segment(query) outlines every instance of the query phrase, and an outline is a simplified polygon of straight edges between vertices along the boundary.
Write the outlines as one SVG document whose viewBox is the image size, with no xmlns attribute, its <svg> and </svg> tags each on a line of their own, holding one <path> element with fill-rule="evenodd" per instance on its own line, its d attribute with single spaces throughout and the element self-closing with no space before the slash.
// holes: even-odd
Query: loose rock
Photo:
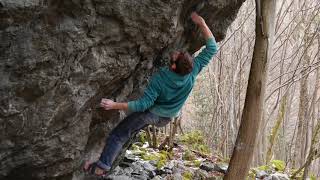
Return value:
<svg viewBox="0 0 320 180">
<path fill-rule="evenodd" d="M 215 164 L 208 161 L 205 162 L 204 162 L 200 165 L 200 169 L 202 169 L 206 171 L 212 171 L 218 169 Z"/>
</svg>

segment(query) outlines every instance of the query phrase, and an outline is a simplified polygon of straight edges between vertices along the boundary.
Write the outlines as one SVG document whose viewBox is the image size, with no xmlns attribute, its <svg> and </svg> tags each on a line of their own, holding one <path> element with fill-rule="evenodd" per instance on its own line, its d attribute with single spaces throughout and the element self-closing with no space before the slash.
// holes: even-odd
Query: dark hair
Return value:
<svg viewBox="0 0 320 180">
<path fill-rule="evenodd" d="M 178 74 L 183 76 L 188 74 L 192 72 L 193 66 L 193 59 L 191 55 L 187 52 L 180 52 L 175 62 L 176 66 L 175 72 Z"/>
</svg>

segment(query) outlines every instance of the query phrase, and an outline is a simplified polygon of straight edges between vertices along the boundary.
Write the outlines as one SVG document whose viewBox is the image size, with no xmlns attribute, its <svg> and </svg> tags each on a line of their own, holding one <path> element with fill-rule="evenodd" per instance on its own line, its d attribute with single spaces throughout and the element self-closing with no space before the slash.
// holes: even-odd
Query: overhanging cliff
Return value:
<svg viewBox="0 0 320 180">
<path fill-rule="evenodd" d="M 138 97 L 152 71 L 165 64 L 168 57 L 168 52 L 173 49 L 186 49 L 193 52 L 203 44 L 190 19 L 190 13 L 196 9 L 209 25 L 218 41 L 223 39 L 227 29 L 236 16 L 237 12 L 244 0 L 212 0 L 208 1 L 190 0 L 181 1 L 177 0 L 150 0 L 136 1 L 126 0 L 120 1 L 104 0 L 0 0 L 0 158 L 0 179 L 71 179 L 80 166 L 84 159 L 100 152 L 106 136 L 124 115 L 114 111 L 104 111 L 99 108 L 100 98 L 107 97 L 122 101 Z"/>
</svg>

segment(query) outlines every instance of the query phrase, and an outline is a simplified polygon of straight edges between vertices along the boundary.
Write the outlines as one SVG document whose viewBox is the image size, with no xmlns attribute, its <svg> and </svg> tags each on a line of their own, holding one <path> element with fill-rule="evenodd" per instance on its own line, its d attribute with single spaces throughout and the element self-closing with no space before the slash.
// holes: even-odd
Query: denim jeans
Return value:
<svg viewBox="0 0 320 180">
<path fill-rule="evenodd" d="M 148 111 L 143 112 L 134 112 L 128 116 L 123 120 L 115 127 L 107 138 L 106 143 L 103 150 L 98 162 L 97 161 L 98 166 L 106 170 L 110 170 L 113 162 L 117 156 L 120 152 L 123 146 L 129 139 L 133 133 L 138 131 L 142 129 L 148 125 L 154 125 L 158 127 L 164 126 L 170 122 L 171 118 L 164 117 L 160 117 Z"/>
</svg>

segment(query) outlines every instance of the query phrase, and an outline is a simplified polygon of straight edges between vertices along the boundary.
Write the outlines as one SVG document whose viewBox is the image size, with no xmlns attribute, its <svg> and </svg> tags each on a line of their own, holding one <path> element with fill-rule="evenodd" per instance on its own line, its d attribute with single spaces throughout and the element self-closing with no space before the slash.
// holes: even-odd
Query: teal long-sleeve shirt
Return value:
<svg viewBox="0 0 320 180">
<path fill-rule="evenodd" d="M 172 71 L 167 67 L 160 68 L 160 71 L 156 73 L 152 76 L 151 80 L 146 89 L 143 96 L 137 100 L 128 102 L 128 107 L 129 111 L 134 112 L 142 112 L 148 109 L 153 113 L 161 117 L 177 117 L 180 111 L 191 91 L 194 85 L 196 77 L 202 69 L 204 67 L 208 65 L 210 61 L 217 52 L 217 46 L 216 42 L 214 38 L 209 38 L 206 43 L 206 47 L 194 58 L 194 64 L 192 72 L 184 76 L 182 76 Z"/>
</svg>

